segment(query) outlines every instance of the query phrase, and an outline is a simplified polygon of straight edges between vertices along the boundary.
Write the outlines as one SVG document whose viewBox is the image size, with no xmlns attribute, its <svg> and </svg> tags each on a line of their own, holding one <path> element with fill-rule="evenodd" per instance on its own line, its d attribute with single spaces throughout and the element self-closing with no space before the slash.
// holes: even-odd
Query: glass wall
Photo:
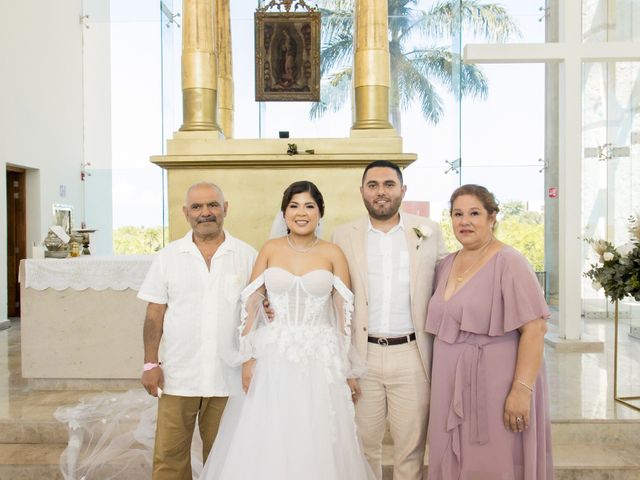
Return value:
<svg viewBox="0 0 640 480">
<path fill-rule="evenodd" d="M 586 238 L 605 239 L 618 246 L 629 241 L 628 223 L 630 216 L 640 214 L 640 113 L 636 107 L 640 102 L 640 61 L 634 62 L 588 62 L 583 65 L 583 220 Z M 624 42 L 640 40 L 640 6 L 637 2 L 623 1 L 596 2 L 583 0 L 583 39 L 584 43 Z M 584 309 L 587 316 L 597 316 L 611 314 L 612 306 L 603 296 L 602 290 L 594 290 L 590 280 L 584 279 L 583 284 Z M 584 270 L 597 261 L 597 257 L 591 248 L 585 248 Z M 624 301 L 621 310 L 623 317 L 630 317 L 632 308 L 638 308 L 632 302 Z"/>
<path fill-rule="evenodd" d="M 162 97 L 164 79 L 161 75 L 161 61 L 162 31 L 166 23 L 156 1 L 146 0 L 131 2 L 124 0 L 111 0 L 110 25 L 111 35 L 112 159 L 113 244 L 115 254 L 148 253 L 163 247 L 165 189 L 163 170 L 150 163 L 150 157 L 163 152 L 163 120 L 165 115 Z"/>
</svg>

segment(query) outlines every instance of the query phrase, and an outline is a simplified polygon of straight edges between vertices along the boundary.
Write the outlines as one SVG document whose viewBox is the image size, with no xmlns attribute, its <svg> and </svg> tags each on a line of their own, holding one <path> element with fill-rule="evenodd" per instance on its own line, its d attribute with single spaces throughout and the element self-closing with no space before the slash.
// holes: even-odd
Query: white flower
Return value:
<svg viewBox="0 0 640 480">
<path fill-rule="evenodd" d="M 602 288 L 602 286 L 599 282 L 595 281 L 593 281 L 592 284 L 592 288 L 597 291 L 598 290 Z"/>
<path fill-rule="evenodd" d="M 422 224 L 414 228 L 414 230 L 416 234 L 419 238 L 428 238 L 432 235 L 433 231 L 432 230 L 428 225 Z"/>
<path fill-rule="evenodd" d="M 604 261 L 610 261 L 614 259 L 614 254 L 610 252 L 605 252 L 604 251 L 603 256 Z"/>
<path fill-rule="evenodd" d="M 415 233 L 418 238 L 418 242 L 416 246 L 416 249 L 418 249 L 425 238 L 429 238 L 429 236 L 431 236 L 433 232 L 431 228 L 428 225 L 422 224 L 421 225 L 413 227 L 413 229 Z"/>
<path fill-rule="evenodd" d="M 630 242 L 629 242 L 617 247 L 616 248 L 616 249 L 621 256 L 624 257 L 628 256 L 629 253 L 634 249 L 634 245 Z"/>
</svg>

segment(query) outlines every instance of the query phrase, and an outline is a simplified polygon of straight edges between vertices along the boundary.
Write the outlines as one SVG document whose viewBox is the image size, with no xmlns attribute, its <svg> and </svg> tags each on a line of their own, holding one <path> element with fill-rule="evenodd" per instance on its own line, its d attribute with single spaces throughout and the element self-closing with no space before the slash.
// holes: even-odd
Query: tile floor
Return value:
<svg viewBox="0 0 640 480">
<path fill-rule="evenodd" d="M 544 347 L 548 373 L 551 411 L 553 423 L 554 457 L 556 480 L 594 480 L 609 479 L 624 480 L 640 478 L 640 460 L 637 453 L 640 442 L 640 412 L 613 401 L 613 322 L 609 319 L 591 318 L 586 321 L 585 333 L 605 341 L 605 353 L 557 353 L 551 346 Z M 9 329 L 0 331 L 0 480 L 62 479 L 58 465 L 58 458 L 65 446 L 67 435 L 66 427 L 53 419 L 53 412 L 61 405 L 75 404 L 81 397 L 95 395 L 100 389 L 89 381 L 85 384 L 86 390 L 65 389 L 65 382 L 51 382 L 52 391 L 39 389 L 21 377 L 20 346 L 20 322 L 14 318 Z M 620 336 L 619 375 L 619 391 L 625 395 L 640 395 L 640 340 L 630 338 L 625 332 L 629 323 L 623 323 Z M 388 465 L 383 476 L 385 480 L 392 478 L 392 470 Z M 121 478 L 142 478 L 137 474 Z M 133 381 L 128 384 L 138 389 L 137 382 Z M 386 456 L 390 462 L 391 454 L 388 450 Z M 392 445 L 385 445 L 387 451 Z"/>
</svg>

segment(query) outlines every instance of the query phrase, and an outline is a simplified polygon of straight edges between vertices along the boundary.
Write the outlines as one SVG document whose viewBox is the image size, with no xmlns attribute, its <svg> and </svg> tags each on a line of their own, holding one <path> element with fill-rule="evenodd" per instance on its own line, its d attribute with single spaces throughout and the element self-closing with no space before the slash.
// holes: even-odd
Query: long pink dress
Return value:
<svg viewBox="0 0 640 480">
<path fill-rule="evenodd" d="M 529 321 L 549 316 L 549 311 L 534 273 L 525 258 L 513 248 L 505 246 L 446 302 L 443 296 L 455 254 L 448 255 L 439 265 L 436 274 L 436 289 L 429 305 L 426 330 L 435 335 L 433 359 L 429 429 L 429 480 L 548 480 L 553 478 L 549 412 L 544 363 L 536 380 L 531 402 L 530 427 L 522 433 L 507 431 L 503 423 L 504 403 L 512 385 L 520 335 L 517 329 Z"/>
</svg>

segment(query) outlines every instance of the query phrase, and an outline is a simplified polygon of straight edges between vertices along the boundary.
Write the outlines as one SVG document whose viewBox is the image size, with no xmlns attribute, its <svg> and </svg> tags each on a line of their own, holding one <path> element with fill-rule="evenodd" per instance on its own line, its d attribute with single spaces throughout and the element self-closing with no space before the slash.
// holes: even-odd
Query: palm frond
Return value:
<svg viewBox="0 0 640 480">
<path fill-rule="evenodd" d="M 442 101 L 435 86 L 440 85 L 457 95 L 465 95 L 485 99 L 488 93 L 487 80 L 478 66 L 461 64 L 460 55 L 451 52 L 448 48 L 420 45 L 420 40 L 432 40 L 433 45 L 461 31 L 491 41 L 500 42 L 521 34 L 519 28 L 505 9 L 497 3 L 484 3 L 480 0 L 440 0 L 427 11 L 417 10 L 418 0 L 388 0 L 389 16 L 389 46 L 391 66 L 390 107 L 405 110 L 416 100 L 420 103 L 423 115 L 428 122 L 437 123 L 442 115 Z M 353 61 L 353 16 L 355 0 L 317 0 L 322 13 L 322 30 L 321 71 L 323 78 L 321 89 L 322 101 L 312 106 L 310 118 L 318 118 L 328 111 L 337 111 L 348 98 L 351 87 L 351 68 Z M 417 43 L 418 47 L 408 52 Z"/>
<path fill-rule="evenodd" d="M 323 43 L 332 43 L 336 37 L 342 36 L 346 34 L 350 35 L 353 29 L 353 11 L 343 10 L 320 9 L 322 26 L 322 39 Z"/>
<path fill-rule="evenodd" d="M 459 55 L 441 47 L 435 47 L 428 49 L 420 50 L 407 53 L 406 57 L 423 76 L 437 78 L 438 82 L 447 88 L 453 93 L 459 92 L 463 95 L 469 95 L 475 98 L 485 99 L 488 93 L 488 87 L 485 76 L 476 65 L 463 64 Z M 458 74 L 459 78 L 453 76 Z"/>
<path fill-rule="evenodd" d="M 434 5 L 430 10 L 421 13 L 422 21 L 417 24 L 424 35 L 434 38 L 447 37 L 460 30 L 493 42 L 503 42 L 513 37 L 521 36 L 520 30 L 505 8 L 498 4 L 491 3 L 486 4 L 476 0 L 442 0 Z"/>
<path fill-rule="evenodd" d="M 336 112 L 341 109 L 350 96 L 352 71 L 352 67 L 347 67 L 328 76 L 321 84 L 321 101 L 313 104 L 309 112 L 310 119 L 318 119 L 328 111 Z"/>
<path fill-rule="evenodd" d="M 321 50 L 320 63 L 320 69 L 323 76 L 330 73 L 335 68 L 339 68 L 347 64 L 351 64 L 353 56 L 353 38 L 349 35 L 344 35 L 330 44 L 325 44 Z"/>
<path fill-rule="evenodd" d="M 442 101 L 434 86 L 429 79 L 417 68 L 415 64 L 405 57 L 398 59 L 394 70 L 395 76 L 392 88 L 391 97 L 398 99 L 400 110 L 406 110 L 416 98 L 419 101 L 423 115 L 427 121 L 436 124 L 440 119 L 442 115 Z"/>
</svg>

